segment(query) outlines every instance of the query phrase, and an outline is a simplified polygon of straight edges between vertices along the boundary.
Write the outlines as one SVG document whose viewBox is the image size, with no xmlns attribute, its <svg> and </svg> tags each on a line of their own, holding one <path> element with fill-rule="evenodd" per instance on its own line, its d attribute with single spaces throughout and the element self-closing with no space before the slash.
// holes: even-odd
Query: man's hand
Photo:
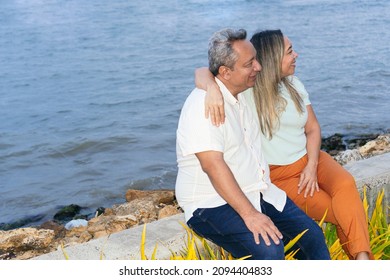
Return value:
<svg viewBox="0 0 390 280">
<path fill-rule="evenodd" d="M 260 244 L 260 240 L 259 235 L 262 237 L 266 245 L 269 246 L 271 245 L 270 238 L 274 241 L 275 244 L 280 244 L 280 240 L 284 237 L 269 217 L 257 211 L 255 212 L 243 217 L 245 223 L 250 231 L 253 233 L 256 244 Z"/>
</svg>

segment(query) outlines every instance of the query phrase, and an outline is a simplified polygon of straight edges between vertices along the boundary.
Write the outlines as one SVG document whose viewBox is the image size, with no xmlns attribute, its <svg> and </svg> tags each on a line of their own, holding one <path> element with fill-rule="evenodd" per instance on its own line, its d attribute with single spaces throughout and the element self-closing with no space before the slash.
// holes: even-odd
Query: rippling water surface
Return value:
<svg viewBox="0 0 390 280">
<path fill-rule="evenodd" d="M 187 94 L 193 89 L 193 69 L 207 64 L 207 40 L 214 31 L 224 27 L 246 28 L 250 36 L 256 29 L 279 28 L 290 37 L 298 54 L 297 73 L 307 88 L 325 136 L 338 132 L 350 135 L 381 132 L 389 129 L 390 81 L 390 49 L 387 45 L 390 41 L 390 3 L 386 0 L 373 2 L 353 0 L 325 1 L 298 0 L 282 1 L 174 1 L 117 1 L 3 0 L 0 6 L 0 224 L 36 215 L 35 224 L 51 218 L 59 207 L 73 203 L 83 206 L 88 213 L 100 206 L 108 207 L 123 202 L 126 189 L 173 189 L 176 175 L 175 132 L 180 109 Z"/>
</svg>

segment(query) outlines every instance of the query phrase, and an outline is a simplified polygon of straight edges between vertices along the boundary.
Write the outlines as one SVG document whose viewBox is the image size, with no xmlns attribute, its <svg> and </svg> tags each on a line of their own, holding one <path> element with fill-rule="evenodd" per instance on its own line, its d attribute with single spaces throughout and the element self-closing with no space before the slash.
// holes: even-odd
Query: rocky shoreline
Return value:
<svg viewBox="0 0 390 280">
<path fill-rule="evenodd" d="M 91 219 L 79 215 L 80 205 L 70 205 L 58 212 L 53 219 L 35 227 L 23 227 L 7 229 L 7 225 L 1 225 L 0 232 L 0 260 L 15 259 L 25 260 L 57 250 L 59 246 L 68 246 L 74 244 L 81 243 L 127 229 L 134 226 L 152 222 L 162 218 L 177 214 L 182 212 L 175 199 L 174 190 L 160 190 L 150 191 L 128 190 L 125 196 L 127 202 L 108 208 L 99 208 Z M 342 134 L 336 134 L 323 139 L 321 149 L 326 151 L 334 157 L 342 165 L 351 161 L 361 160 L 379 154 L 390 152 L 390 132 L 384 134 L 364 135 L 360 137 L 346 139 Z M 15 222 L 13 226 L 21 224 Z"/>
</svg>

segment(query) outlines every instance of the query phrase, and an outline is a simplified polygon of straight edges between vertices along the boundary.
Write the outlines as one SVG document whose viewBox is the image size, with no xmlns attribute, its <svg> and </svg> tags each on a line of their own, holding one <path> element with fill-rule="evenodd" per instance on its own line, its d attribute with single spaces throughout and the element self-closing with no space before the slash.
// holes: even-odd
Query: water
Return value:
<svg viewBox="0 0 390 280">
<path fill-rule="evenodd" d="M 181 107 L 187 94 L 192 90 L 194 69 L 207 64 L 207 41 L 213 32 L 224 27 L 246 28 L 250 36 L 258 29 L 279 28 L 290 37 L 298 54 L 297 73 L 308 89 L 325 137 L 337 132 L 349 135 L 381 132 L 389 129 L 390 81 L 389 63 L 390 59 L 390 3 L 386 0 L 373 2 L 353 0 L 335 1 L 292 0 L 288 1 L 208 1 L 196 0 L 138 1 L 118 0 L 114 1 L 40 0 L 0 0 L 0 223 L 8 223 L 22 218 L 35 216 L 35 225 L 51 218 L 59 207 L 73 203 L 86 207 L 83 211 L 90 212 L 101 206 L 106 207 L 123 202 L 126 189 L 173 189 L 176 176 L 175 131 Z"/>
</svg>

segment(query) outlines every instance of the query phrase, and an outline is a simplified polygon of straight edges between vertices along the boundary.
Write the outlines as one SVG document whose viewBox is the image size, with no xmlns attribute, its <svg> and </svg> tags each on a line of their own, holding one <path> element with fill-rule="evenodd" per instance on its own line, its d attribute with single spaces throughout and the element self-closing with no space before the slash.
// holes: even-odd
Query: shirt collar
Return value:
<svg viewBox="0 0 390 280">
<path fill-rule="evenodd" d="M 225 102 L 230 103 L 228 104 L 234 105 L 240 103 L 246 106 L 245 99 L 245 97 L 244 99 L 241 93 L 243 93 L 242 92 L 237 95 L 236 94 L 237 100 L 233 95 L 227 88 L 223 82 L 221 81 L 216 77 L 215 76 L 215 80 L 219 87 L 221 91 Z"/>
<path fill-rule="evenodd" d="M 222 81 L 215 77 L 215 80 L 219 87 L 221 91 L 225 102 L 229 103 L 229 104 L 233 105 L 237 104 L 238 101 L 227 88 Z"/>
</svg>

